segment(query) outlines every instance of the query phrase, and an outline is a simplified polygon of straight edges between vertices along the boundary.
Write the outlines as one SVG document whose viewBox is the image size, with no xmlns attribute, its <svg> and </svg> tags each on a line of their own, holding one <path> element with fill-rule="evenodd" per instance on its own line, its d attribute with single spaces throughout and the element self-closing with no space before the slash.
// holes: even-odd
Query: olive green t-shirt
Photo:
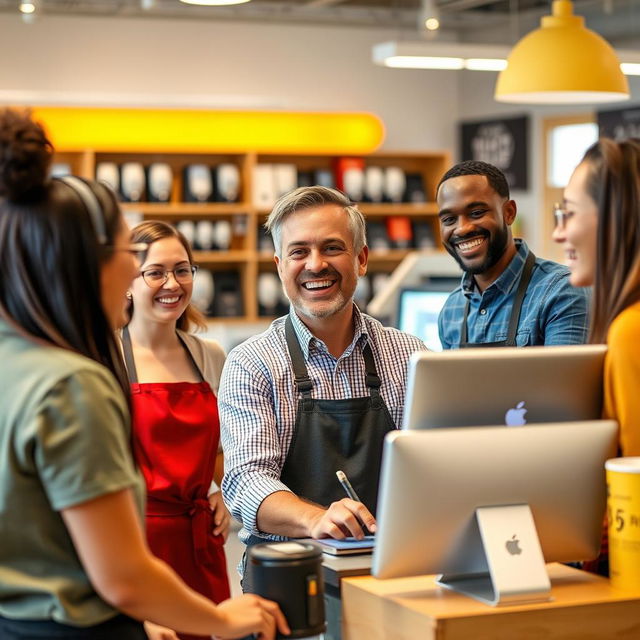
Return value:
<svg viewBox="0 0 640 640">
<path fill-rule="evenodd" d="M 145 482 L 134 467 L 130 445 L 130 420 L 125 398 L 111 373 L 103 366 L 85 357 L 59 348 L 40 345 L 24 338 L 0 320 L 0 615 L 16 619 L 49 620 L 80 626 L 97 624 L 114 616 L 117 612 L 100 598 L 90 583 L 59 511 L 109 493 L 129 488 L 134 491 L 142 520 Z"/>
</svg>

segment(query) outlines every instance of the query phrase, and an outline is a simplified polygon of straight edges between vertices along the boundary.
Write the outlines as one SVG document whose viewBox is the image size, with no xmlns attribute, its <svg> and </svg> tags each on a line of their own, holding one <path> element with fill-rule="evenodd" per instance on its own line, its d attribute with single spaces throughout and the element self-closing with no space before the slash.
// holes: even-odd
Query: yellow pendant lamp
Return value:
<svg viewBox="0 0 640 640">
<path fill-rule="evenodd" d="M 506 68 L 499 75 L 496 86 L 495 99 L 501 102 L 537 104 L 557 104 L 613 102 L 630 99 L 627 80 L 620 68 L 620 63 L 612 47 L 599 35 L 585 27 L 583 17 L 573 15 L 573 6 L 571 0 L 552 0 L 552 15 L 541 17 L 541 27 L 530 33 L 517 43 L 509 55 Z"/>
</svg>

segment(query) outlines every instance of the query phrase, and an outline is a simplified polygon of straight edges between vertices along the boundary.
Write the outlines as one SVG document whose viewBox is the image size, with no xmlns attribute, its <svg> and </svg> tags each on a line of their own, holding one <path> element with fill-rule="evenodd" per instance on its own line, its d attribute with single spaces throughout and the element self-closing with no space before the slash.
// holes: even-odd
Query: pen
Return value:
<svg viewBox="0 0 640 640">
<path fill-rule="evenodd" d="M 342 470 L 336 471 L 336 475 L 340 483 L 344 489 L 348 497 L 354 501 L 361 502 L 357 494 L 350 483 L 346 475 Z"/>
<path fill-rule="evenodd" d="M 340 483 L 344 489 L 348 497 L 353 500 L 357 502 L 362 502 L 353 488 L 346 475 L 342 470 L 337 470 L 336 475 Z M 363 523 L 359 523 L 362 525 L 363 533 L 367 536 L 371 535 L 371 533 Z"/>
</svg>

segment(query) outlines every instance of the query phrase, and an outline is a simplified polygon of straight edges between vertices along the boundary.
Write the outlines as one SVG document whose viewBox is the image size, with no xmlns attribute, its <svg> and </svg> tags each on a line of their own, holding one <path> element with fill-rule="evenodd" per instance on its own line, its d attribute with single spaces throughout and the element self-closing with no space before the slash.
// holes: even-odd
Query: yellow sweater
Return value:
<svg viewBox="0 0 640 640">
<path fill-rule="evenodd" d="M 640 456 L 640 302 L 630 306 L 617 316 L 611 325 L 607 337 L 608 351 L 605 363 L 604 382 L 604 417 L 618 420 L 620 427 L 620 444 L 623 456 Z"/>
</svg>

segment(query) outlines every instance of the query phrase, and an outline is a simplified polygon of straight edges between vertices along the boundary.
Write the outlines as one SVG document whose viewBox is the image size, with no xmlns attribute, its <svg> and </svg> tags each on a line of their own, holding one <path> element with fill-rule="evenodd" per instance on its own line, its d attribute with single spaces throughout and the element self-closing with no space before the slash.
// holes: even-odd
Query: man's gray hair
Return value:
<svg viewBox="0 0 640 640">
<path fill-rule="evenodd" d="M 297 212 L 326 205 L 337 205 L 343 208 L 348 217 L 348 225 L 352 233 L 355 253 L 359 254 L 366 244 L 366 230 L 364 217 L 356 205 L 351 202 L 345 195 L 336 189 L 320 186 L 311 186 L 298 188 L 280 197 L 274 206 L 264 226 L 272 236 L 276 255 L 281 258 L 282 223 L 291 215 Z"/>
</svg>

